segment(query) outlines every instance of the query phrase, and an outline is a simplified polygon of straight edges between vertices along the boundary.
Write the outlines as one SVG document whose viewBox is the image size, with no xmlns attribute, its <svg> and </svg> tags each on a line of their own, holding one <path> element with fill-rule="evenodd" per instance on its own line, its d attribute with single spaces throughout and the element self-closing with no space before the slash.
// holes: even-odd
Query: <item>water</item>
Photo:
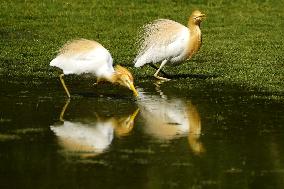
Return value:
<svg viewBox="0 0 284 189">
<path fill-rule="evenodd" d="M 214 85 L 199 79 L 193 80 L 182 79 L 159 84 L 155 83 L 151 80 L 141 81 L 137 84 L 140 97 L 136 101 L 128 90 L 108 85 L 103 85 L 92 88 L 90 81 L 73 81 L 70 87 L 73 98 L 68 102 L 59 83 L 55 81 L 35 85 L 29 82 L 1 82 L 0 113 L 0 188 L 7 188 L 191 188 L 284 188 L 284 146 L 283 103 L 273 96 L 252 91 L 248 92 L 234 86 Z"/>
</svg>

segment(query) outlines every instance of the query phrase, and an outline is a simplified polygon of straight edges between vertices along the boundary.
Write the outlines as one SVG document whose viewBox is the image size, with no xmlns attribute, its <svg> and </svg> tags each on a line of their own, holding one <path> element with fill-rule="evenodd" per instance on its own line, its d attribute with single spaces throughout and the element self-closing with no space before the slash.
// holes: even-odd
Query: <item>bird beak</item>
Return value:
<svg viewBox="0 0 284 189">
<path fill-rule="evenodd" d="M 129 86 L 130 88 L 133 92 L 135 97 L 139 96 L 137 91 L 132 83 L 130 83 Z"/>
<path fill-rule="evenodd" d="M 206 14 L 201 14 L 199 17 L 203 19 L 207 18 L 206 17 Z"/>
<path fill-rule="evenodd" d="M 139 112 L 139 108 L 131 115 L 130 120 L 131 121 L 133 121 Z"/>
<path fill-rule="evenodd" d="M 136 117 L 139 112 L 139 107 L 130 117 L 126 128 L 129 128 L 131 124 L 132 124 Z M 131 129 L 132 129 L 132 128 L 131 127 Z"/>
</svg>

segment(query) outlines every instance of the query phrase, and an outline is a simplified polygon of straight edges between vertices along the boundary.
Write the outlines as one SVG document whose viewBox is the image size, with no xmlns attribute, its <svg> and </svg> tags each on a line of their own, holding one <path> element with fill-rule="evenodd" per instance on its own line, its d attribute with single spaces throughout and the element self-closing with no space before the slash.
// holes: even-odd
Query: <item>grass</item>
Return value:
<svg viewBox="0 0 284 189">
<path fill-rule="evenodd" d="M 159 18 L 167 18 L 172 19 L 183 24 L 187 24 L 187 19 L 193 9 L 199 9 L 207 14 L 207 20 L 202 23 L 203 45 L 200 51 L 193 59 L 182 65 L 175 67 L 165 67 L 165 71 L 173 75 L 190 74 L 213 75 L 217 76 L 205 81 L 232 85 L 236 85 L 279 94 L 283 95 L 284 89 L 283 79 L 284 75 L 284 21 L 283 0 L 253 0 L 225 1 L 221 0 L 211 1 L 202 1 L 194 0 L 190 2 L 180 0 L 176 1 L 165 0 L 161 1 L 155 0 L 140 0 L 134 1 L 124 0 L 116 1 L 106 0 L 102 1 L 96 0 L 90 1 L 82 0 L 1 0 L 0 5 L 1 9 L 0 16 L 0 44 L 1 48 L 0 55 L 0 77 L 20 79 L 25 78 L 31 78 L 45 81 L 58 76 L 58 71 L 49 67 L 49 63 L 56 55 L 57 50 L 69 39 L 80 38 L 95 39 L 104 45 L 112 54 L 115 62 L 129 67 L 133 72 L 136 78 L 152 78 L 153 70 L 146 66 L 141 69 L 136 69 L 132 67 L 136 51 L 135 40 L 139 27 L 152 20 Z"/>
</svg>

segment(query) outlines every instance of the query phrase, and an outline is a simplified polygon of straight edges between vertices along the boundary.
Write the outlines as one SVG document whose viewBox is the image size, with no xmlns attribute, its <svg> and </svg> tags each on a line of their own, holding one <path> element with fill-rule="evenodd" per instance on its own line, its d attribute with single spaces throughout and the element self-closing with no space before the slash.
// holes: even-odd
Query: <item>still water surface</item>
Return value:
<svg viewBox="0 0 284 189">
<path fill-rule="evenodd" d="M 178 80 L 160 84 L 156 84 L 151 81 L 144 81 L 137 84 L 140 96 L 136 101 L 127 90 L 106 85 L 90 88 L 89 84 L 81 83 L 70 88 L 74 95 L 70 101 L 66 99 L 59 83 L 53 83 L 45 85 L 38 85 L 2 82 L 0 102 L 0 188 L 148 188 L 284 188 L 284 126 L 283 103 L 269 98 L 266 94 L 244 91 L 235 87 L 206 85 L 201 81 Z"/>
</svg>

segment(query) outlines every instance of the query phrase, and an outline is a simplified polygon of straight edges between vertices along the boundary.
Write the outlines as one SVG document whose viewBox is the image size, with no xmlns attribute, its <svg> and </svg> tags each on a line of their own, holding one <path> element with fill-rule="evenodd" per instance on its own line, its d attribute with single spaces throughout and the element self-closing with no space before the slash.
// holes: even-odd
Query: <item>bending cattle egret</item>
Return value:
<svg viewBox="0 0 284 189">
<path fill-rule="evenodd" d="M 60 68 L 64 72 L 60 76 L 61 82 L 69 98 L 70 98 L 70 94 L 67 88 L 63 79 L 63 75 L 74 74 L 78 74 L 89 73 L 93 74 L 97 77 L 97 81 L 106 80 L 112 83 L 117 83 L 128 88 L 133 91 L 135 96 L 139 95 L 138 94 L 133 84 L 133 77 L 131 73 L 127 69 L 123 67 L 118 65 L 113 69 L 113 60 L 111 55 L 108 50 L 103 47 L 102 45 L 95 41 L 82 39 L 69 42 L 62 47 L 59 52 L 58 56 L 50 62 L 50 66 L 54 66 Z"/>
<path fill-rule="evenodd" d="M 183 61 L 191 58 L 199 49 L 201 45 L 201 36 L 200 23 L 206 15 L 197 10 L 190 15 L 188 23 L 188 28 L 174 21 L 166 19 L 160 19 L 156 20 L 151 23 L 144 26 L 144 32 L 140 40 L 140 49 L 136 58 L 135 59 L 135 67 L 139 67 L 144 65 L 148 63 L 153 67 L 157 69 L 156 73 L 153 75 L 158 79 L 162 79 L 167 80 L 169 79 L 158 76 L 158 74 L 162 67 L 168 62 L 175 63 Z M 152 63 L 162 62 L 158 70 Z"/>
</svg>

